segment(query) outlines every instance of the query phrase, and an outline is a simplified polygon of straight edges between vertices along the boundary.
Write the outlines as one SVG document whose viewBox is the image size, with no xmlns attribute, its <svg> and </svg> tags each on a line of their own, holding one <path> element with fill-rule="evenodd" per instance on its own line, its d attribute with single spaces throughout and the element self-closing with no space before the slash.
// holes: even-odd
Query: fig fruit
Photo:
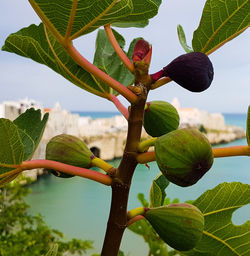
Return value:
<svg viewBox="0 0 250 256">
<path fill-rule="evenodd" d="M 200 241 L 204 227 L 204 217 L 200 210 L 196 207 L 190 204 L 184 203 L 179 203 L 177 204 L 172 204 L 165 206 L 149 209 L 145 214 L 145 218 L 147 219 L 163 241 L 173 248 L 180 251 L 187 251 L 192 249 Z"/>
<path fill-rule="evenodd" d="M 195 92 L 201 92 L 207 89 L 210 85 L 213 79 L 214 72 L 213 71 L 213 66 L 210 60 L 206 54 L 199 52 L 192 52 L 185 54 L 181 55 L 175 59 L 169 64 L 163 68 L 163 75 L 170 77 L 174 81 L 184 88 L 190 91 Z"/>
<path fill-rule="evenodd" d="M 46 147 L 46 159 L 48 160 L 52 160 L 79 167 L 87 168 L 90 167 L 91 163 L 91 158 L 93 154 L 88 148 L 84 142 L 78 138 L 74 136 L 65 134 L 61 134 L 54 137 L 49 141 Z M 56 176 L 64 178 L 68 177 L 72 177 L 72 175 L 67 174 L 57 171 L 51 170 L 52 173 Z"/>
<path fill-rule="evenodd" d="M 160 170 L 167 179 L 173 183 L 183 187 L 192 185 L 196 183 L 211 167 L 213 163 L 213 155 L 211 146 L 208 140 L 202 133 L 195 129 L 189 129 L 181 129 L 170 132 L 158 138 L 155 142 L 155 149 L 156 161 Z"/>
<path fill-rule="evenodd" d="M 163 135 L 169 132 L 177 129 L 179 125 L 179 116 L 177 110 L 170 103 L 163 101 L 153 101 L 147 103 L 146 108 L 144 115 L 144 127 L 147 133 L 153 137 L 158 137 Z"/>
</svg>

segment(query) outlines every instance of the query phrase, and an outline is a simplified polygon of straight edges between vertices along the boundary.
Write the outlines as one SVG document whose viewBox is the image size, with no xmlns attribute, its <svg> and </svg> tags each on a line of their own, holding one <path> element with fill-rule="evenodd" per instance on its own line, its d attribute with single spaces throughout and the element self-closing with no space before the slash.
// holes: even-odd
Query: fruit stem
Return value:
<svg viewBox="0 0 250 256">
<path fill-rule="evenodd" d="M 114 167 L 105 161 L 97 157 L 94 157 L 91 161 L 91 166 L 99 167 L 100 168 L 105 171 L 105 172 L 110 173 L 111 171 Z"/>
<path fill-rule="evenodd" d="M 127 227 L 131 225 L 137 221 L 145 219 L 145 217 L 141 215 L 138 215 L 134 217 L 127 222 Z"/>
<path fill-rule="evenodd" d="M 131 210 L 127 212 L 128 219 L 131 219 L 137 216 L 138 215 L 144 215 L 145 211 L 145 208 L 143 207 L 138 207 L 136 208 Z"/>
<path fill-rule="evenodd" d="M 116 107 L 125 118 L 127 121 L 129 116 L 129 112 L 128 110 L 119 100 L 115 95 L 111 94 L 109 96 L 110 101 L 112 101 Z"/>
<path fill-rule="evenodd" d="M 107 36 L 113 48 L 123 63 L 131 73 L 134 73 L 135 71 L 133 63 L 130 60 L 121 48 L 114 35 L 110 24 L 106 25 L 105 24 L 104 28 Z"/>
<path fill-rule="evenodd" d="M 20 168 L 23 170 L 29 170 L 33 169 L 42 168 L 51 169 L 63 172 L 71 175 L 78 176 L 90 179 L 98 182 L 102 184 L 110 186 L 112 183 L 112 178 L 104 174 L 91 170 L 74 166 L 68 165 L 60 162 L 49 160 L 31 160 L 29 161 L 24 161 L 21 165 L 20 163 Z"/>
<path fill-rule="evenodd" d="M 94 75 L 95 77 L 99 79 L 118 92 L 126 98 L 129 102 L 133 103 L 137 102 L 138 98 L 135 94 L 126 87 L 102 71 L 82 56 L 73 45 L 72 43 L 73 42 L 69 43 L 65 49 L 72 59 L 85 70 L 90 73 Z"/>
<path fill-rule="evenodd" d="M 213 148 L 213 153 L 215 158 L 222 157 L 239 156 L 250 156 L 250 146 L 233 146 L 231 147 L 217 148 Z"/>
<path fill-rule="evenodd" d="M 144 152 L 148 150 L 151 146 L 154 146 L 155 142 L 157 139 L 158 138 L 151 138 L 147 140 L 145 140 L 139 143 L 138 147 L 138 151 L 140 152 Z"/>
<path fill-rule="evenodd" d="M 156 160 L 155 153 L 156 152 L 145 152 L 147 153 L 142 153 L 136 156 L 138 157 L 136 158 L 138 163 L 143 164 L 154 161 Z"/>
<path fill-rule="evenodd" d="M 153 84 L 152 84 L 151 88 L 152 90 L 157 89 L 157 88 L 162 86 L 172 81 L 173 80 L 169 77 L 165 77 L 163 78 L 158 80 Z"/>
<path fill-rule="evenodd" d="M 164 76 L 164 72 L 165 71 L 161 70 L 155 73 L 150 75 L 151 79 L 153 83 L 155 82 Z"/>
</svg>

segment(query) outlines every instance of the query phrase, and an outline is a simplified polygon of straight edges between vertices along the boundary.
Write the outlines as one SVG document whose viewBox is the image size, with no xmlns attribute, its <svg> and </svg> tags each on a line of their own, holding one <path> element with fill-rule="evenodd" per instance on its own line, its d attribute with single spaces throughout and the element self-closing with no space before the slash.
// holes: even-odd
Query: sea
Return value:
<svg viewBox="0 0 250 256">
<path fill-rule="evenodd" d="M 26 198 L 26 202 L 31 206 L 29 210 L 31 214 L 35 214 L 40 213 L 48 225 L 65 233 L 65 239 L 76 238 L 84 239 L 93 241 L 94 249 L 87 252 L 86 255 L 89 256 L 95 253 L 100 253 L 105 232 L 106 224 L 108 217 L 111 198 L 111 188 L 89 180 L 76 177 L 66 179 L 58 178 L 52 175 L 47 175 L 39 178 L 37 182 L 31 185 L 32 193 Z M 173 184 L 169 185 L 166 190 L 167 196 L 171 199 L 178 198 L 182 202 L 189 200 L 194 200 L 208 189 L 212 189 L 217 185 L 223 182 L 232 182 L 236 181 L 250 184 L 250 159 L 242 156 L 241 157 L 221 158 L 216 158 L 212 167 L 208 173 L 197 183 L 190 187 L 185 188 L 179 187 Z M 128 207 L 130 209 L 140 206 L 137 196 L 138 193 L 144 193 L 145 197 L 149 198 L 149 192 L 152 181 L 159 173 L 156 162 L 149 163 L 149 168 L 144 165 L 140 165 L 136 168 L 131 188 L 130 197 Z M 134 256 L 143 256 L 148 255 L 148 249 L 147 245 L 140 236 L 136 235 L 130 231 L 126 229 L 121 246 L 121 250 L 125 252 L 125 255 Z M 246 130 L 246 114 L 234 114 L 224 113 L 226 124 L 243 127 Z M 250 205 L 243 207 L 235 212 L 232 219 L 234 224 L 239 225 L 250 219 Z M 82 116 L 89 116 L 93 118 L 107 118 L 120 114 L 117 112 L 79 112 L 75 112 Z M 246 139 L 240 139 L 222 146 L 247 145 Z M 118 166 L 120 160 L 116 159 L 110 162 L 113 166 Z"/>
</svg>

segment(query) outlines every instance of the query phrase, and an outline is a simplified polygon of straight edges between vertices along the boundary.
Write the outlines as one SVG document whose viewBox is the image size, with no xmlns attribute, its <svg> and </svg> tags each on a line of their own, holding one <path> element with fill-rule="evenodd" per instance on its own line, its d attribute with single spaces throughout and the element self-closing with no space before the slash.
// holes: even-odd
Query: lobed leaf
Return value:
<svg viewBox="0 0 250 256">
<path fill-rule="evenodd" d="M 202 16 L 199 26 L 193 35 L 192 45 L 194 50 L 208 54 L 213 52 L 227 42 L 240 34 L 249 27 L 250 23 L 250 0 L 239 0 L 235 1 L 229 0 L 208 0 L 205 5 Z"/>
<path fill-rule="evenodd" d="M 47 112 L 41 119 L 41 110 L 36 110 L 33 108 L 29 108 L 31 109 L 26 110 L 26 112 L 22 114 L 12 122 L 19 128 L 19 133 L 22 139 L 24 146 L 25 151 L 25 155 L 23 160 L 26 160 L 30 158 L 34 152 L 38 145 L 40 141 L 44 131 L 46 124 L 48 120 L 49 115 Z"/>
<path fill-rule="evenodd" d="M 201 210 L 205 218 L 205 226 L 202 239 L 194 249 L 190 251 L 181 253 L 182 255 L 197 256 L 211 256 L 215 255 L 220 256 L 243 255 L 245 256 L 250 255 L 250 221 L 248 221 L 242 225 L 234 225 L 231 220 L 233 212 L 241 207 L 250 203 L 250 185 L 237 182 L 225 183 L 220 184 L 214 188 L 203 193 L 193 204 Z"/>
<path fill-rule="evenodd" d="M 23 160 L 24 154 L 24 148 L 21 137 L 20 136 L 18 131 L 18 127 L 9 120 L 8 119 L 0 118 L 0 146 L 1 144 L 0 151 L 0 174 L 2 174 L 10 171 L 16 168 L 11 168 L 3 167 L 3 165 L 16 165 L 20 164 Z"/>
<path fill-rule="evenodd" d="M 49 44 L 47 40 L 43 24 L 42 23 L 38 26 L 33 24 L 26 28 L 24 28 L 17 32 L 12 34 L 6 39 L 5 44 L 2 48 L 2 50 L 15 53 L 24 57 L 30 58 L 37 62 L 45 65 L 61 75 L 74 84 L 85 90 L 102 97 L 105 97 L 104 93 L 108 91 L 110 87 L 104 86 L 100 88 L 91 74 L 86 71 L 76 64 L 63 48 L 49 32 L 48 33 Z"/>
<path fill-rule="evenodd" d="M 161 0 L 108 0 L 104 1 L 100 0 L 76 0 L 72 1 L 68 0 L 67 1 L 53 0 L 28 0 L 41 19 L 59 41 L 63 41 L 66 38 L 74 39 L 84 34 L 89 33 L 101 26 L 118 22 L 122 22 L 124 26 L 127 22 L 127 26 L 131 26 L 131 22 L 135 23 L 147 20 L 157 14 Z"/>
</svg>

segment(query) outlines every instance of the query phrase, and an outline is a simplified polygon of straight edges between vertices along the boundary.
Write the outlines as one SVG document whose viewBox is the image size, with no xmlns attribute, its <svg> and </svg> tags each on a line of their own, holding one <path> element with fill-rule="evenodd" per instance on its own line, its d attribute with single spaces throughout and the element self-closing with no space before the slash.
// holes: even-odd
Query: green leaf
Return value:
<svg viewBox="0 0 250 256">
<path fill-rule="evenodd" d="M 49 250 L 46 254 L 45 256 L 56 256 L 58 251 L 58 244 L 54 243 L 56 244 L 53 244 L 51 245 Z"/>
<path fill-rule="evenodd" d="M 166 179 L 164 175 L 160 174 L 153 180 L 150 190 L 150 208 L 154 207 L 158 207 L 163 205 L 166 195 L 165 190 L 168 185 L 169 185 L 169 181 Z"/>
<path fill-rule="evenodd" d="M 136 22 L 130 21 L 132 22 L 120 22 L 112 23 L 112 26 L 124 28 L 131 27 L 142 28 L 148 25 L 149 24 L 149 20 L 144 20 L 146 21 L 140 21 Z"/>
<path fill-rule="evenodd" d="M 201 210 L 205 218 L 205 226 L 202 239 L 194 249 L 188 252 L 183 252 L 182 255 L 205 256 L 211 256 L 215 255 L 220 256 L 243 255 L 245 256 L 250 255 L 249 245 L 250 237 L 250 221 L 248 221 L 242 225 L 234 225 L 231 220 L 233 212 L 241 207 L 250 203 L 250 185 L 237 182 L 231 183 L 223 183 L 217 186 L 213 189 L 207 191 L 198 198 L 193 204 Z"/>
<path fill-rule="evenodd" d="M 180 24 L 177 26 L 177 30 L 179 41 L 181 45 L 186 52 L 186 53 L 193 52 L 193 49 L 189 46 L 187 45 L 185 33 L 182 26 Z"/>
<path fill-rule="evenodd" d="M 208 0 L 205 5 L 202 16 L 199 26 L 195 32 L 194 32 L 192 44 L 194 51 L 197 51 L 209 54 L 217 49 L 227 42 L 240 34 L 249 27 L 250 23 L 250 0 Z"/>
<path fill-rule="evenodd" d="M 24 28 L 17 32 L 11 35 L 6 39 L 5 44 L 2 48 L 2 50 L 15 53 L 22 56 L 30 58 L 35 61 L 39 63 L 44 64 L 70 81 L 81 88 L 99 96 L 105 97 L 103 92 L 106 90 L 108 93 L 109 87 L 100 88 L 91 74 L 87 72 L 74 62 L 64 49 L 55 39 L 49 32 L 48 37 L 50 41 L 50 46 L 48 43 L 44 29 L 43 23 L 38 26 L 33 24 L 26 28 Z"/>
<path fill-rule="evenodd" d="M 157 0 L 122 0 L 118 1 L 110 0 L 103 1 L 99 0 L 81 0 L 71 1 L 49 0 L 29 0 L 30 3 L 39 16 L 49 29 L 53 32 L 54 36 L 60 40 L 67 38 L 74 39 L 82 35 L 90 32 L 104 25 L 119 22 L 128 23 L 147 20 L 157 14 L 161 1 Z M 57 10 L 52 12 L 51 10 Z"/>
<path fill-rule="evenodd" d="M 21 137 L 20 136 L 18 132 L 18 127 L 9 120 L 8 119 L 0 118 L 0 146 L 1 144 L 0 151 L 0 174 L 2 174 L 10 171 L 11 170 L 15 169 L 16 168 L 11 168 L 1 167 L 1 164 L 16 165 L 22 163 L 24 155 L 24 148 Z"/>
<path fill-rule="evenodd" d="M 158 12 L 159 7 L 162 1 L 160 0 L 132 0 L 133 8 L 132 13 L 129 15 L 119 19 L 120 20 L 115 22 L 122 22 L 122 27 L 141 27 L 137 25 L 139 24 L 148 25 L 148 19 L 149 19 L 155 16 Z"/>
<path fill-rule="evenodd" d="M 249 147 L 250 145 L 250 106 L 249 104 L 247 118 L 246 133 L 247 141 Z"/>
<path fill-rule="evenodd" d="M 33 154 L 35 150 L 35 145 L 34 140 L 30 137 L 31 136 L 24 131 L 25 130 L 19 129 L 18 128 L 18 132 L 19 134 L 21 139 L 24 146 L 24 152 L 23 161 L 30 159 Z"/>
<path fill-rule="evenodd" d="M 148 201 L 146 200 L 144 194 L 143 193 L 139 193 L 137 196 L 137 197 L 142 205 L 144 207 L 148 207 L 149 205 Z"/>
<path fill-rule="evenodd" d="M 133 83 L 134 77 L 130 72 L 124 65 L 121 60 L 116 53 L 113 48 L 107 37 L 107 36 L 104 30 L 99 30 L 98 33 L 96 40 L 96 49 L 94 59 L 94 65 L 95 65 L 109 75 L 124 85 L 127 86 Z M 123 49 L 125 45 L 125 41 L 123 37 L 117 32 L 113 29 L 113 33 L 117 41 L 122 49 Z M 101 82 L 99 83 L 103 86 L 105 85 Z"/>
<path fill-rule="evenodd" d="M 41 110 L 36 110 L 33 108 L 29 108 L 31 109 L 26 110 L 26 112 L 22 114 L 12 122 L 18 126 L 20 135 L 21 135 L 23 141 L 25 152 L 25 156 L 23 160 L 27 160 L 33 154 L 39 143 L 43 134 L 46 124 L 48 120 L 49 115 L 47 112 L 41 119 Z M 33 151 L 32 149 L 31 151 L 32 146 L 33 143 Z M 20 130 L 22 130 L 21 134 Z M 32 140 L 33 142 L 32 144 L 31 142 Z"/>
</svg>

